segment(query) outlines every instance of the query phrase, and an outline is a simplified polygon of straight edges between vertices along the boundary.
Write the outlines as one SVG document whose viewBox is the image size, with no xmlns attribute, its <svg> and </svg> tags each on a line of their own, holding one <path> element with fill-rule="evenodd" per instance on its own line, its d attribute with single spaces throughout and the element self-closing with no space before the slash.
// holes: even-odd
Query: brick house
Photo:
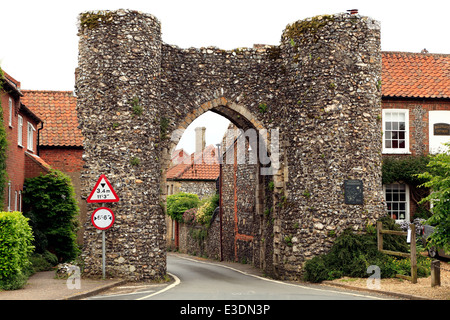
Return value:
<svg viewBox="0 0 450 320">
<path fill-rule="evenodd" d="M 49 172 L 51 168 L 38 154 L 38 141 L 43 122 L 39 116 L 32 111 L 26 104 L 23 98 L 23 93 L 20 87 L 20 83 L 5 72 L 2 80 L 2 90 L 0 93 L 3 112 L 3 122 L 6 132 L 8 142 L 6 166 L 7 176 L 7 184 L 4 197 L 3 210 L 10 211 L 22 211 L 22 193 L 24 189 L 24 179 L 35 177 L 41 174 L 45 174 Z"/>
<path fill-rule="evenodd" d="M 80 175 L 83 164 L 83 139 L 80 128 L 78 130 L 78 121 L 76 107 L 76 98 L 71 91 L 50 91 L 22 90 L 24 103 L 45 122 L 39 136 L 39 156 L 54 168 L 60 170 L 70 177 L 74 186 L 80 211 L 80 218 L 81 226 L 86 220 L 86 201 L 82 201 L 80 197 Z M 78 242 L 82 241 L 83 228 L 78 232 Z"/>
<path fill-rule="evenodd" d="M 440 54 L 393 52 L 382 52 L 382 105 L 383 157 L 398 157 L 417 156 L 437 153 L 443 150 L 442 143 L 450 142 L 450 55 Z M 409 221 L 413 216 L 416 209 L 417 196 L 412 195 L 417 191 L 414 187 L 399 181 L 395 183 L 383 186 L 389 213 L 394 219 Z"/>
</svg>

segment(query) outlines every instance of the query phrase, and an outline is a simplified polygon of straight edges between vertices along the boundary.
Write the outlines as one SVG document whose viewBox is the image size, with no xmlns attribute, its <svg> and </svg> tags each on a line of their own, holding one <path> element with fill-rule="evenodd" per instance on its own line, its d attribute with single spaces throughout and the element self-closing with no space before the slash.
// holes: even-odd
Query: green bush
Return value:
<svg viewBox="0 0 450 320">
<path fill-rule="evenodd" d="M 200 201 L 197 195 L 188 193 L 181 192 L 176 194 L 170 195 L 167 198 L 167 214 L 174 220 L 179 222 L 183 222 L 183 214 L 186 210 L 190 209 L 195 208 L 199 205 Z"/>
<path fill-rule="evenodd" d="M 365 278 L 369 276 L 366 269 L 371 265 L 377 265 L 380 269 L 382 278 L 393 277 L 398 271 L 391 257 L 378 251 L 377 244 L 377 236 L 374 228 L 368 228 L 366 233 L 360 234 L 356 234 L 349 229 L 344 231 L 335 241 L 329 253 L 315 257 L 305 263 L 305 269 L 304 280 L 312 282 L 320 282 L 326 280 L 333 280 L 344 276 Z M 392 235 L 383 235 L 383 245 L 384 249 L 403 252 L 408 252 L 408 246 L 406 243 L 406 238 Z M 399 230 L 400 228 L 391 217 L 386 216 L 381 219 L 384 229 Z"/>
<path fill-rule="evenodd" d="M 54 252 L 60 261 L 69 261 L 75 259 L 79 252 L 76 242 L 76 232 L 78 228 L 78 218 L 79 210 L 73 186 L 69 177 L 58 170 L 54 170 L 48 174 L 25 180 L 25 189 L 23 195 L 23 200 L 26 206 L 25 216 L 29 217 L 35 236 L 35 245 L 37 253 L 43 253 L 47 251 Z"/>
<path fill-rule="evenodd" d="M 4 290 L 12 290 L 20 288 L 26 283 L 29 275 L 30 262 L 29 258 L 34 248 L 32 245 L 33 237 L 32 230 L 28 223 L 28 219 L 23 216 L 21 212 L 0 212 L 0 288 Z"/>
<path fill-rule="evenodd" d="M 219 196 L 220 195 L 216 194 L 202 201 L 202 203 L 198 209 L 196 215 L 196 220 L 198 223 L 208 227 L 211 221 L 212 216 L 219 203 Z"/>
</svg>

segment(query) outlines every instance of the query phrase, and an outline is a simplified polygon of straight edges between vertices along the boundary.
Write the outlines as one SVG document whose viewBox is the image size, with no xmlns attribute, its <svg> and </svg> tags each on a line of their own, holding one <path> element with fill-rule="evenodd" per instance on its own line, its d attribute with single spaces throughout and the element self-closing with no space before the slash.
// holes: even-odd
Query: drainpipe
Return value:
<svg viewBox="0 0 450 320">
<path fill-rule="evenodd" d="M 41 122 L 41 129 L 40 127 L 37 131 L 37 156 L 40 156 L 40 132 L 43 128 L 44 126 L 44 122 Z"/>
</svg>

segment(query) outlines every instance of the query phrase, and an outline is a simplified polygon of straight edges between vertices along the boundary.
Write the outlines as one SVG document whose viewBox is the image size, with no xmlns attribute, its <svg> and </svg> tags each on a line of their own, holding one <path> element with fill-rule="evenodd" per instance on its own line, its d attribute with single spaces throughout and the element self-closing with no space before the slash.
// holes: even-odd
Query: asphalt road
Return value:
<svg viewBox="0 0 450 320">
<path fill-rule="evenodd" d="M 158 284 L 138 286 L 126 292 L 115 291 L 90 298 L 97 300 L 224 300 L 343 300 L 369 300 L 379 299 L 383 297 L 360 292 L 354 292 L 314 285 L 304 285 L 272 280 L 247 273 L 233 268 L 209 261 L 199 261 L 195 259 L 173 255 L 168 255 L 167 262 L 168 273 L 176 280 L 169 284 Z"/>
</svg>

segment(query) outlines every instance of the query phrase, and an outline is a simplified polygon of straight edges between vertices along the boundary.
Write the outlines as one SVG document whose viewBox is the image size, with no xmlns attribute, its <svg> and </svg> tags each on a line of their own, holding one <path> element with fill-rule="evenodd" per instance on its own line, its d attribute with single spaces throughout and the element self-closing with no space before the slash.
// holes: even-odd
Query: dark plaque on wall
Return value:
<svg viewBox="0 0 450 320">
<path fill-rule="evenodd" d="M 433 125 L 434 133 L 435 136 L 443 136 L 450 135 L 450 124 L 444 123 L 437 123 Z"/>
<path fill-rule="evenodd" d="M 345 204 L 363 204 L 363 184 L 362 180 L 346 180 L 345 179 L 344 184 Z"/>
</svg>

